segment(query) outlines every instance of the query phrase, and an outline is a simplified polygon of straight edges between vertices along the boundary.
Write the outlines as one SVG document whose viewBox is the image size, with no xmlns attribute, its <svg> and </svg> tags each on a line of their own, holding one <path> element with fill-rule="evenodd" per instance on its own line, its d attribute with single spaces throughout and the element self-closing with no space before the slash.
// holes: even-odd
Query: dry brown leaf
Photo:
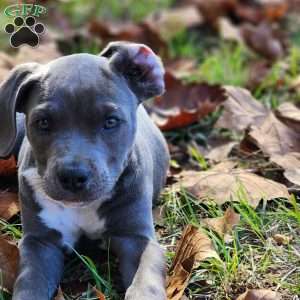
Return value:
<svg viewBox="0 0 300 300">
<path fill-rule="evenodd" d="M 236 0 L 209 0 L 211 1 L 203 0 L 187 0 L 187 2 L 191 4 L 196 5 L 202 14 L 206 21 L 214 26 L 218 19 L 220 17 L 227 14 L 228 12 L 233 11 L 238 3 L 238 1 Z"/>
<path fill-rule="evenodd" d="M 14 156 L 9 157 L 11 158 L 5 159 L 0 159 L 0 176 L 7 176 L 16 175 L 17 171 L 17 164 L 16 160 Z"/>
<path fill-rule="evenodd" d="M 7 54 L 3 52 L 0 52 L 0 68 L 11 69 L 14 65 L 15 64 L 13 58 Z"/>
<path fill-rule="evenodd" d="M 99 20 L 90 22 L 89 31 L 94 35 L 98 36 L 105 42 L 116 40 L 125 40 L 135 42 L 143 43 L 148 45 L 156 52 L 165 57 L 167 53 L 167 46 L 166 41 L 167 41 L 179 32 L 190 27 L 198 25 L 202 23 L 202 17 L 198 10 L 193 6 L 186 6 L 183 7 L 160 11 L 153 14 L 146 19 L 142 23 L 136 24 L 131 22 L 123 23 L 125 22 L 120 23 L 106 22 Z"/>
<path fill-rule="evenodd" d="M 299 169 L 294 168 L 294 169 L 287 170 L 284 172 L 284 176 L 292 183 L 296 184 L 296 185 L 300 186 L 300 169 L 298 168 Z"/>
<path fill-rule="evenodd" d="M 178 243 L 174 259 L 171 267 L 169 271 L 169 275 L 167 281 L 167 300 L 180 300 L 188 283 L 191 273 L 196 262 L 202 261 L 208 258 L 220 258 L 214 249 L 212 242 L 207 235 L 202 232 L 196 227 L 192 225 L 188 225 L 185 229 L 179 242 Z"/>
<path fill-rule="evenodd" d="M 288 119 L 288 120 L 300 123 L 300 109 L 294 104 L 290 102 L 284 102 L 286 103 L 282 103 L 276 110 L 277 116 L 283 119 Z"/>
<path fill-rule="evenodd" d="M 208 228 L 212 229 L 217 232 L 220 236 L 224 238 L 225 241 L 229 241 L 232 239 L 230 234 L 231 234 L 233 227 L 237 225 L 240 221 L 240 215 L 236 213 L 235 212 L 233 208 L 230 207 L 225 211 L 224 216 L 220 217 L 212 218 L 206 218 L 202 220 L 202 223 L 208 227 Z"/>
<path fill-rule="evenodd" d="M 300 75 L 299 75 L 291 82 L 290 87 L 291 89 L 297 92 L 300 92 Z"/>
<path fill-rule="evenodd" d="M 271 21 L 275 21 L 280 19 L 284 17 L 288 11 L 288 4 L 286 0 L 260 0 L 257 2 L 260 2 L 263 7 L 264 12 L 264 16 L 267 20 Z"/>
<path fill-rule="evenodd" d="M 278 245 L 288 245 L 293 238 L 292 236 L 289 236 L 281 234 L 276 234 L 272 237 Z"/>
<path fill-rule="evenodd" d="M 226 128 L 232 130 L 240 131 L 244 131 L 249 125 L 257 123 L 261 123 L 267 114 L 269 110 L 259 102 L 252 97 L 251 93 L 247 90 L 239 87 L 227 86 L 226 89 L 227 100 L 223 104 L 224 110 L 221 116 L 217 122 L 215 127 L 222 128 Z"/>
<path fill-rule="evenodd" d="M 232 150 L 235 145 L 237 145 L 237 142 L 234 142 L 230 141 L 232 142 L 227 142 L 217 146 L 211 149 L 205 156 L 208 160 L 215 162 L 219 162 L 225 160 L 228 156 Z"/>
<path fill-rule="evenodd" d="M 265 289 L 255 289 L 251 290 L 248 290 L 237 298 L 236 300 L 280 300 L 280 298 L 281 298 L 279 294 L 271 290 Z"/>
<path fill-rule="evenodd" d="M 186 126 L 197 121 L 204 116 L 215 110 L 218 105 L 225 100 L 224 90 L 218 85 L 211 85 L 204 83 L 195 83 L 185 84 L 179 79 L 169 72 L 166 72 L 165 78 L 166 88 L 166 94 L 156 98 L 153 105 L 150 109 L 150 113 L 152 118 L 159 127 L 163 130 L 169 130 Z"/>
<path fill-rule="evenodd" d="M 224 171 L 228 171 L 233 170 L 236 166 L 237 168 L 238 163 L 235 161 L 227 160 L 225 160 L 213 166 L 210 170 L 210 171 L 215 172 Z"/>
<path fill-rule="evenodd" d="M 271 72 L 273 63 L 264 59 L 258 59 L 260 60 L 256 60 L 249 62 L 249 73 L 247 83 L 246 85 L 248 89 L 253 90 L 251 91 L 258 89 L 256 88 L 260 87 L 262 82 L 264 82 L 267 77 L 270 73 Z M 281 84 L 281 78 L 278 78 L 277 83 L 276 81 L 275 85 Z"/>
<path fill-rule="evenodd" d="M 291 12 L 295 12 L 293 13 L 298 12 L 296 13 L 300 12 L 300 1 L 298 0 L 287 0 L 288 5 L 289 7 L 289 11 Z"/>
<path fill-rule="evenodd" d="M 283 33 L 273 29 L 269 23 L 260 23 L 258 26 L 246 23 L 243 23 L 241 26 L 235 25 L 226 17 L 218 18 L 218 29 L 220 34 L 223 39 L 228 40 L 232 40 L 246 45 L 259 54 L 260 54 L 266 58 L 272 60 L 279 58 L 283 56 L 286 43 L 284 38 Z"/>
<path fill-rule="evenodd" d="M 300 153 L 294 153 L 293 152 L 283 155 L 272 155 L 270 159 L 270 160 L 278 165 L 284 169 L 284 176 L 291 182 L 295 184 L 300 186 Z"/>
<path fill-rule="evenodd" d="M 13 68 L 15 64 L 13 58 L 7 54 L 3 52 L 0 52 L 0 82 L 5 79 L 9 71 L 9 70 Z"/>
<path fill-rule="evenodd" d="M 18 195 L 19 194 L 10 192 L 2 191 L 4 192 L 0 192 L 0 219 L 8 220 L 15 215 L 20 211 L 20 208 L 18 199 Z"/>
<path fill-rule="evenodd" d="M 243 43 L 243 41 L 241 33 L 240 28 L 232 23 L 229 19 L 225 17 L 222 17 L 218 19 L 218 28 L 220 36 L 225 40 L 229 40 L 236 41 L 240 43 Z"/>
<path fill-rule="evenodd" d="M 277 21 L 284 17 L 288 10 L 288 6 L 286 0 L 262 1 L 248 1 L 226 0 L 212 0 L 208 1 L 204 0 L 184 0 L 191 4 L 197 5 L 199 9 L 202 13 L 205 18 L 210 24 L 214 25 L 218 19 L 222 16 L 229 14 L 242 22 L 248 22 L 257 24 L 263 21 Z"/>
<path fill-rule="evenodd" d="M 271 111 L 263 122 L 257 125 L 252 125 L 250 130 L 246 138 L 247 139 L 252 142 L 261 149 L 263 153 L 269 156 L 276 155 L 284 155 L 290 152 L 300 152 L 300 132 L 297 132 L 280 121 L 275 116 Z"/>
<path fill-rule="evenodd" d="M 288 102 L 284 102 L 286 103 L 282 103 L 276 110 L 275 113 L 278 118 L 289 127 L 294 129 L 295 131 L 300 132 L 300 109 L 292 103 Z"/>
<path fill-rule="evenodd" d="M 7 290 L 11 292 L 16 278 L 19 261 L 19 252 L 18 248 L 13 242 L 9 241 L 2 236 L 0 236 L 0 274 L 2 274 L 2 288 Z M 0 287 L 1 289 L 1 284 Z"/>
<path fill-rule="evenodd" d="M 65 298 L 62 291 L 61 287 L 59 287 L 57 293 L 57 294 L 54 299 L 55 300 L 65 300 Z"/>
<path fill-rule="evenodd" d="M 33 48 L 29 46 L 23 45 L 17 53 L 14 59 L 15 63 L 15 65 L 22 63 L 31 62 L 33 61 L 39 63 L 48 63 L 48 62 L 61 56 L 61 54 L 58 50 L 56 44 L 53 42 L 48 42 L 44 44 L 40 44 L 39 47 Z"/>
<path fill-rule="evenodd" d="M 89 30 L 91 34 L 98 37 L 105 43 L 116 40 L 124 40 L 134 42 L 143 43 L 151 47 L 154 51 L 162 56 L 167 56 L 167 46 L 166 42 L 162 39 L 158 33 L 151 28 L 149 26 L 147 23 L 143 23 L 137 24 L 130 22 L 124 23 L 123 21 L 121 24 L 98 20 L 94 20 L 89 25 Z"/>
<path fill-rule="evenodd" d="M 276 0 L 272 1 L 268 0 L 266 1 L 262 0 L 260 1 L 249 1 L 244 3 L 240 3 L 236 8 L 235 14 L 240 18 L 251 23 L 257 24 L 264 21 L 277 21 L 284 17 L 288 10 L 288 6 L 285 0 Z"/>
<path fill-rule="evenodd" d="M 280 120 L 269 110 L 251 96 L 250 92 L 244 89 L 228 86 L 230 87 L 226 87 L 226 94 L 228 95 L 228 99 L 224 102 L 224 112 L 216 124 L 216 127 L 227 128 L 232 130 L 241 131 L 250 128 L 241 145 L 243 148 L 246 144 L 251 145 L 252 144 L 261 149 L 263 153 L 269 156 L 276 155 L 284 155 L 290 152 L 300 152 L 300 130 L 293 130 L 299 125 L 298 118 L 298 108 L 291 105 L 285 105 L 278 109 L 277 113 L 285 123 Z"/>
<path fill-rule="evenodd" d="M 168 41 L 180 32 L 194 26 L 197 26 L 203 23 L 203 18 L 199 11 L 195 6 L 191 5 L 186 5 L 188 6 L 179 7 L 166 10 L 158 11 L 149 16 L 145 21 L 150 28 L 154 31 L 158 33 L 158 34 L 164 41 Z"/>
<path fill-rule="evenodd" d="M 285 169 L 291 169 L 294 167 L 299 167 L 300 153 L 298 152 L 291 152 L 283 156 L 281 155 L 274 155 L 269 159 L 280 166 Z"/>
<path fill-rule="evenodd" d="M 96 296 L 98 299 L 99 300 L 105 300 L 106 298 L 104 294 L 95 287 L 93 287 L 93 291 L 95 292 Z"/>
<path fill-rule="evenodd" d="M 195 59 L 187 58 L 181 58 L 177 59 L 169 60 L 164 64 L 166 69 L 166 70 L 172 74 L 177 78 L 184 78 L 190 76 L 192 75 L 190 74 L 195 74 L 200 71 L 198 69 L 198 64 L 196 60 Z"/>
<path fill-rule="evenodd" d="M 31 62 L 46 63 L 61 56 L 61 54 L 58 50 L 56 44 L 53 42 L 48 42 L 43 44 L 43 43 L 38 46 L 40 47 L 33 48 L 29 46 L 23 45 L 18 51 L 15 55 L 11 56 L 1 52 L 0 55 L 0 82 L 6 78 L 10 70 L 17 65 L 22 63 Z"/>
<path fill-rule="evenodd" d="M 241 28 L 241 34 L 246 44 L 257 53 L 260 54 L 266 58 L 272 60 L 274 60 L 282 57 L 284 53 L 284 42 L 281 40 L 283 39 L 278 32 L 273 30 L 273 29 L 269 23 L 262 23 L 256 26 L 249 24 L 244 24 Z"/>
<path fill-rule="evenodd" d="M 268 200 L 276 198 L 288 198 L 289 194 L 287 188 L 281 184 L 241 169 L 233 169 L 231 170 L 213 170 L 200 172 L 194 171 L 185 171 L 179 174 L 181 180 L 179 184 L 200 200 L 212 199 L 220 205 L 228 201 L 238 200 L 239 191 L 243 188 L 247 194 L 247 198 L 251 206 L 256 207 L 262 199 Z"/>
</svg>

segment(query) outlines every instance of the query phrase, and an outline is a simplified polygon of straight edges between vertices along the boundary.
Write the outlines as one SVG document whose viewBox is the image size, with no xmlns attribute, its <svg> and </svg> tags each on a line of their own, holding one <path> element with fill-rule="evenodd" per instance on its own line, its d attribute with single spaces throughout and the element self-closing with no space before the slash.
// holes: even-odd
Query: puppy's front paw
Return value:
<svg viewBox="0 0 300 300">
<path fill-rule="evenodd" d="M 166 295 L 165 290 L 154 286 L 140 287 L 131 286 L 126 290 L 125 300 L 166 300 Z"/>
</svg>

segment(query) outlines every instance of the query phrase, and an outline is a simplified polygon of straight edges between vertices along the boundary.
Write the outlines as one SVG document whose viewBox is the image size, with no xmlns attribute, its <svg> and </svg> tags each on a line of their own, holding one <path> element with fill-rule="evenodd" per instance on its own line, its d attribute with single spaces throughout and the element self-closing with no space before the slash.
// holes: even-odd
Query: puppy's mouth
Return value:
<svg viewBox="0 0 300 300">
<path fill-rule="evenodd" d="M 64 191 L 56 184 L 54 180 L 51 180 L 51 177 L 43 176 L 36 171 L 38 170 L 33 168 L 27 171 L 29 176 L 27 177 L 36 192 L 37 191 L 46 201 L 50 201 L 64 206 L 68 206 L 79 207 L 86 206 L 96 201 L 100 201 L 103 202 L 109 198 L 112 193 L 104 192 L 98 188 L 92 191 L 84 193 L 77 193 L 76 195 L 72 193 L 68 193 Z"/>
<path fill-rule="evenodd" d="M 51 187 L 51 183 L 45 178 L 43 178 L 42 187 L 42 189 L 44 193 L 48 200 L 65 205 L 66 206 L 83 206 L 87 204 L 88 203 L 92 202 L 93 199 L 89 200 L 89 197 L 83 197 L 85 196 L 79 194 L 75 195 L 71 193 L 65 193 L 67 192 L 61 190 L 57 185 L 54 185 L 54 188 Z"/>
<path fill-rule="evenodd" d="M 52 187 L 47 180 L 43 180 L 43 190 L 48 200 L 55 202 L 55 203 L 70 207 L 82 207 L 87 206 L 95 201 L 99 201 L 103 202 L 107 200 L 111 197 L 111 193 L 109 193 L 98 188 L 97 190 L 81 192 L 76 194 L 71 192 L 65 191 L 60 188 L 56 186 Z"/>
</svg>

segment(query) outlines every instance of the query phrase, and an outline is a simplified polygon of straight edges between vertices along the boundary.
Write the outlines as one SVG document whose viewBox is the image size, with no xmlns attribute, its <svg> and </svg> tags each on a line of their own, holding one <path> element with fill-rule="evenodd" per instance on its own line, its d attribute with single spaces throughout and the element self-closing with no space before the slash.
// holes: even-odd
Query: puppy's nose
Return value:
<svg viewBox="0 0 300 300">
<path fill-rule="evenodd" d="M 85 169 L 84 168 L 72 167 L 71 166 L 67 167 L 66 166 L 64 167 L 59 169 L 57 174 L 60 182 L 63 188 L 69 191 L 73 192 L 77 192 L 82 190 L 86 188 L 89 176 L 89 172 Z"/>
</svg>

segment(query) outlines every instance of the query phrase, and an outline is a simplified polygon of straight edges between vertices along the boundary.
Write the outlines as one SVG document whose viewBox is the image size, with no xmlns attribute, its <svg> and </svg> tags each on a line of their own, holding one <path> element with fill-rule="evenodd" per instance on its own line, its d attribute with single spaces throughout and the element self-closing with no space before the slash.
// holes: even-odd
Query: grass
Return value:
<svg viewBox="0 0 300 300">
<path fill-rule="evenodd" d="M 232 231 L 232 241 L 226 242 L 213 231 L 202 227 L 200 219 L 223 216 L 225 207 L 217 206 L 213 199 L 202 204 L 183 189 L 179 193 L 168 187 L 163 192 L 161 202 L 165 209 L 163 228 L 157 228 L 160 243 L 167 249 L 166 257 L 169 265 L 174 255 L 177 241 L 180 237 L 184 226 L 191 223 L 201 227 L 211 238 L 217 252 L 222 260 L 209 259 L 201 263 L 194 271 L 186 293 L 189 299 L 212 299 L 217 300 L 234 299 L 248 288 L 271 288 L 282 293 L 284 299 L 297 299 L 295 295 L 300 295 L 300 199 L 293 196 L 288 200 L 283 199 L 271 202 L 265 207 L 252 208 L 247 201 L 247 195 L 241 190 L 233 200 L 239 200 L 231 204 L 241 216 L 241 223 Z M 197 75 L 186 79 L 194 81 L 205 81 L 212 84 L 247 86 L 250 69 L 250 61 L 257 58 L 244 47 L 238 44 L 221 41 L 205 29 L 200 29 L 197 35 L 195 31 L 182 31 L 169 41 L 169 48 L 172 58 L 188 58 L 195 59 L 199 65 Z M 175 0 L 128 0 L 121 3 L 119 0 L 88 2 L 80 0 L 71 2 L 61 1 L 58 6 L 76 27 L 95 17 L 121 21 L 125 20 L 140 21 L 151 12 L 170 6 Z M 118 275 L 114 258 L 107 252 L 105 256 L 108 262 L 103 267 L 96 258 L 82 254 L 74 250 L 75 256 L 67 263 L 63 282 L 66 286 L 74 276 L 77 283 L 84 283 L 86 289 L 78 299 L 87 300 L 97 299 L 93 293 L 93 285 L 106 294 L 107 299 L 114 300 L 122 299 L 117 292 L 116 279 Z M 298 31 L 293 30 L 294 43 L 285 59 L 274 64 L 267 76 L 253 92 L 256 97 L 270 108 L 275 108 L 284 101 L 300 101 L 300 95 L 296 92 L 290 93 L 289 88 L 290 84 L 300 73 L 300 36 Z M 222 111 L 218 110 L 199 122 L 186 128 L 166 133 L 167 140 L 175 144 L 191 144 L 186 149 L 191 160 L 203 170 L 210 169 L 208 164 L 195 145 L 205 145 L 214 123 Z M 0 220 L 1 233 L 8 234 L 18 241 L 22 235 L 19 219 L 12 224 Z M 73 53 L 80 52 L 99 53 L 101 48 L 98 43 L 79 41 L 68 52 Z M 293 240 L 287 245 L 278 246 L 272 237 L 277 233 L 292 236 Z M 0 291 L 0 300 L 9 300 L 10 296 Z M 65 299 L 74 299 L 74 295 L 66 290 Z M 171 165 L 182 168 L 177 161 L 173 160 Z M 1 24 L 3 28 L 7 20 L 3 19 Z M 9 43 L 5 34 L 5 43 Z M 0 8 L 5 7 L 2 2 Z"/>
<path fill-rule="evenodd" d="M 0 218 L 0 233 L 4 233 L 10 236 L 15 240 L 19 240 L 22 236 L 22 232 L 20 220 L 18 220 L 18 223 L 12 224 L 5 221 Z"/>
<path fill-rule="evenodd" d="M 248 205 L 246 194 L 241 193 L 233 200 L 240 200 L 232 204 L 241 217 L 240 224 L 233 230 L 231 243 L 227 243 L 213 231 L 206 229 L 214 244 L 217 252 L 222 260 L 210 259 L 202 263 L 194 272 L 188 288 L 189 299 L 234 299 L 248 288 L 271 288 L 281 293 L 284 299 L 290 299 L 294 296 L 299 294 L 300 280 L 298 275 L 300 271 L 300 258 L 299 254 L 300 246 L 300 224 L 299 220 L 300 204 L 293 195 L 290 200 L 282 200 L 272 203 L 266 207 L 254 209 Z M 179 233 L 186 224 L 191 223 L 201 225 L 201 219 L 207 217 L 215 217 L 223 215 L 223 210 L 212 201 L 203 204 L 184 191 L 176 193 L 170 189 L 163 197 L 163 205 L 165 205 L 166 215 L 164 224 L 167 229 L 160 241 L 169 251 L 174 251 L 175 242 L 179 237 Z M 272 237 L 277 233 L 295 237 L 290 245 L 278 246 Z"/>
<path fill-rule="evenodd" d="M 104 294 L 107 300 L 117 300 L 121 299 L 119 295 L 116 290 L 116 286 L 112 278 L 111 272 L 112 273 L 116 274 L 116 267 L 114 259 L 110 257 L 110 251 L 108 246 L 106 254 L 106 263 L 102 265 L 99 263 L 99 259 L 98 255 L 91 256 L 80 254 L 76 249 L 72 249 L 75 255 L 69 260 L 65 268 L 64 278 L 62 284 L 67 286 L 69 281 L 75 279 L 75 281 L 79 283 L 81 282 L 88 283 L 87 290 L 79 296 L 77 291 L 71 290 L 71 297 L 82 300 L 86 300 L 99 299 L 95 298 L 95 288 L 100 291 Z M 74 274 L 77 276 L 74 279 Z M 78 277 L 79 272 L 81 275 Z"/>
<path fill-rule="evenodd" d="M 169 7 L 175 0 L 156 0 L 152 1 L 142 0 L 129 0 L 120 2 L 119 0 L 112 0 L 92 1 L 88 2 L 80 0 L 82 1 L 74 1 L 62 2 L 57 4 L 59 10 L 63 11 L 68 18 L 73 22 L 73 26 L 79 27 L 78 26 L 93 18 L 104 19 L 118 20 L 119 21 L 126 20 L 130 20 L 134 22 L 138 22 L 144 19 L 144 17 L 157 10 Z"/>
<path fill-rule="evenodd" d="M 177 34 L 169 41 L 169 43 L 168 47 L 172 58 L 178 58 L 182 57 L 187 58 L 193 58 L 198 59 L 202 58 L 204 54 L 203 47 L 199 46 L 199 40 L 198 36 L 192 33 L 188 34 L 187 31 L 183 30 Z"/>
<path fill-rule="evenodd" d="M 228 43 L 222 45 L 211 54 L 206 57 L 199 67 L 199 73 L 201 80 L 205 81 L 212 84 L 221 84 L 239 86 L 245 86 L 249 75 L 249 68 L 247 63 L 249 59 L 250 55 L 248 51 L 242 46 L 237 44 L 226 44 Z"/>
<path fill-rule="evenodd" d="M 237 193 L 231 205 L 241 216 L 241 221 L 232 231 L 232 241 L 226 242 L 216 233 L 201 226 L 201 219 L 208 217 L 212 218 L 222 216 L 228 204 L 222 207 L 218 206 L 212 199 L 205 203 L 201 203 L 183 189 L 178 193 L 171 187 L 162 195 L 162 204 L 165 208 L 164 229 L 159 242 L 164 245 L 168 251 L 169 263 L 174 255 L 175 246 L 185 225 L 192 223 L 204 229 L 213 241 L 215 248 L 221 259 L 208 259 L 200 264 L 193 274 L 186 292 L 188 299 L 220 299 L 235 299 L 248 288 L 270 288 L 282 294 L 282 299 L 295 299 L 299 295 L 300 279 L 299 275 L 300 269 L 300 202 L 293 194 L 289 200 L 281 199 L 270 202 L 266 205 L 260 205 L 255 210 L 249 205 L 247 195 L 242 187 Z M 294 237 L 290 244 L 278 246 L 273 237 L 277 233 Z M 203 164 L 202 159 L 198 159 L 197 155 L 193 155 L 199 163 L 199 169 Z"/>
<path fill-rule="evenodd" d="M 186 58 L 195 59 L 198 63 L 198 72 L 186 78 L 188 81 L 207 82 L 211 84 L 232 85 L 236 86 L 247 87 L 249 81 L 251 62 L 258 60 L 259 58 L 242 45 L 226 41 L 222 41 L 212 38 L 210 34 L 205 33 L 203 38 L 193 32 L 182 31 L 170 41 L 169 46 L 172 58 Z M 274 109 L 279 106 L 282 102 L 287 101 L 300 102 L 300 95 L 299 91 L 290 92 L 290 88 L 291 84 L 300 73 L 300 46 L 295 42 L 290 48 L 288 54 L 284 59 L 274 63 L 271 67 L 266 76 L 253 91 L 254 96 L 262 102 L 268 107 Z"/>
<path fill-rule="evenodd" d="M 199 69 L 196 75 L 194 75 L 187 79 L 194 81 L 204 81 L 213 84 L 221 84 L 243 86 L 246 84 L 249 74 L 249 69 L 248 62 L 252 55 L 244 46 L 234 43 L 220 42 L 216 45 L 217 42 L 213 39 L 199 39 L 199 32 L 197 35 L 193 32 L 182 31 L 173 38 L 169 44 L 170 53 L 173 58 L 179 57 L 192 58 L 199 62 Z"/>
<path fill-rule="evenodd" d="M 198 164 L 202 170 L 207 170 L 208 168 L 208 164 L 204 157 L 200 152 L 195 146 L 188 146 L 188 151 L 191 156 Z"/>
</svg>

